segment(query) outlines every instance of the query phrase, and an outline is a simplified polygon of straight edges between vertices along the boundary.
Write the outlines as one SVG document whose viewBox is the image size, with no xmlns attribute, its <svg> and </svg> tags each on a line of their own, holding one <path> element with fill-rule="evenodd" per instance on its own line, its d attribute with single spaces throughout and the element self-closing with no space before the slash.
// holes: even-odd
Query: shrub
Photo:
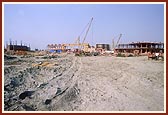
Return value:
<svg viewBox="0 0 168 115">
<path fill-rule="evenodd" d="M 125 54 L 118 53 L 117 56 L 118 57 L 126 57 Z"/>
</svg>

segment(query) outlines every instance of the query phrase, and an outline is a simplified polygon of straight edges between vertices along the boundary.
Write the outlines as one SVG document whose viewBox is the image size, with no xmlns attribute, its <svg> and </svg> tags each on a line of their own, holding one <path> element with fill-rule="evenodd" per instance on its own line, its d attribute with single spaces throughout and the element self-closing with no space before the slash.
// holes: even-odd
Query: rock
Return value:
<svg viewBox="0 0 168 115">
<path fill-rule="evenodd" d="M 46 99 L 45 104 L 47 105 L 51 103 L 51 99 Z"/>
<path fill-rule="evenodd" d="M 12 60 L 17 58 L 18 57 L 8 56 L 9 55 L 4 55 L 4 60 Z"/>
<path fill-rule="evenodd" d="M 34 111 L 36 110 L 32 107 L 25 105 L 21 106 L 27 111 Z"/>
<path fill-rule="evenodd" d="M 56 96 L 57 94 L 58 96 L 61 92 L 61 88 L 57 88 Z"/>
<path fill-rule="evenodd" d="M 23 75 L 20 75 L 17 77 L 12 78 L 10 85 L 14 86 L 12 87 L 17 87 L 25 82 L 24 81 Z"/>
<path fill-rule="evenodd" d="M 26 97 L 30 97 L 35 91 L 26 91 L 24 92 L 19 95 L 19 99 L 23 99 L 22 100 L 26 98 Z"/>
<path fill-rule="evenodd" d="M 44 84 L 40 84 L 39 88 L 43 88 L 49 83 L 42 83 Z"/>
</svg>

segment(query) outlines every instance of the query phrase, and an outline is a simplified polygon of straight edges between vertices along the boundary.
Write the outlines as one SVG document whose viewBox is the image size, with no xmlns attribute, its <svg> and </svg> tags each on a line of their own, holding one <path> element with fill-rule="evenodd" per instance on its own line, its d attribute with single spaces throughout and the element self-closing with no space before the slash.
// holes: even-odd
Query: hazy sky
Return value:
<svg viewBox="0 0 168 115">
<path fill-rule="evenodd" d="M 119 34 L 123 34 L 120 43 L 126 43 L 140 41 L 151 41 L 164 42 L 164 4 L 103 4 L 76 4 L 40 4 L 4 4 L 4 42 L 9 42 L 9 39 L 16 41 L 19 45 L 21 40 L 25 43 L 30 44 L 31 48 L 46 49 L 47 44 L 70 43 L 74 43 L 80 34 L 91 19 L 93 17 L 92 25 L 86 38 L 86 42 L 88 42 L 92 45 L 95 45 L 97 43 L 106 43 L 111 44 L 114 37 L 116 42 L 117 41 Z M 83 40 L 85 33 L 81 34 L 81 41 Z"/>
</svg>

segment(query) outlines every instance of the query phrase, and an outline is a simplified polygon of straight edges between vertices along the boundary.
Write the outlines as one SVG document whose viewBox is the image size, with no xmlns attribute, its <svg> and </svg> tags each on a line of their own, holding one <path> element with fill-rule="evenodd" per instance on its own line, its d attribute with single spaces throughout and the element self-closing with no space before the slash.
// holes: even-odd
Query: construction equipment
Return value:
<svg viewBox="0 0 168 115">
<path fill-rule="evenodd" d="M 115 48 L 117 47 L 120 39 L 122 35 L 123 34 L 120 34 L 117 42 Z"/>
<path fill-rule="evenodd" d="M 84 43 L 88 34 L 90 28 L 93 20 L 93 16 L 89 22 L 86 27 L 88 26 L 88 28 L 87 29 L 84 37 L 82 43 L 80 43 L 80 37 L 83 32 L 81 33 L 77 40 L 77 41 L 79 48 L 78 50 L 75 50 L 75 55 L 81 55 L 82 52 L 85 56 L 85 54 L 88 55 L 89 55 L 88 52 L 89 44 L 85 43 Z"/>
<path fill-rule="evenodd" d="M 123 34 L 119 34 L 118 40 L 117 41 L 115 45 L 114 39 L 116 38 L 113 38 L 112 43 L 112 53 L 116 52 L 115 51 L 115 49 L 118 45 L 122 35 Z"/>
<path fill-rule="evenodd" d="M 88 22 L 89 26 L 87 30 L 84 38 L 82 44 L 83 44 L 86 38 L 88 33 L 91 26 L 92 20 L 93 22 L 93 17 L 92 17 L 90 22 L 89 23 Z"/>
<path fill-rule="evenodd" d="M 55 44 L 56 45 L 52 44 L 48 44 L 47 46 L 49 51 L 52 50 L 58 50 L 56 51 L 60 50 L 65 51 L 69 50 L 69 48 L 74 49 L 76 46 L 78 50 L 74 50 L 74 52 L 78 52 L 79 54 L 79 50 L 81 53 L 81 51 L 86 52 L 88 52 L 88 48 L 90 47 L 88 43 L 84 43 L 88 34 L 90 28 L 93 20 L 93 18 L 91 18 L 91 19 L 87 25 L 85 26 L 84 30 L 83 30 L 75 41 L 75 43 L 69 44 L 57 44 L 59 45 Z M 81 43 L 80 42 L 80 38 L 83 33 L 86 29 L 86 32 L 83 39 Z"/>
</svg>

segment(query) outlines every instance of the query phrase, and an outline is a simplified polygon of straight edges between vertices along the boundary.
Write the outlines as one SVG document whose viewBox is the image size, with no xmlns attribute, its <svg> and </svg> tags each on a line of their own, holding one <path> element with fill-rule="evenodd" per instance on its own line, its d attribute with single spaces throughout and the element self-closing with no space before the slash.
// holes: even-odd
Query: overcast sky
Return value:
<svg viewBox="0 0 168 115">
<path fill-rule="evenodd" d="M 114 37 L 116 42 L 120 34 L 122 34 L 121 38 L 120 43 L 126 43 L 139 41 L 164 42 L 164 4 L 75 4 L 28 4 L 4 4 L 4 42 L 9 42 L 9 40 L 16 41 L 20 44 L 21 39 L 23 43 L 30 44 L 32 49 L 38 48 L 39 49 L 46 49 L 47 44 L 71 43 L 73 44 L 93 16 L 93 21 L 85 42 L 87 42 L 94 46 L 97 43 L 103 43 L 112 44 L 112 40 Z M 82 42 L 86 31 L 86 28 L 84 32 L 80 37 Z"/>
</svg>

